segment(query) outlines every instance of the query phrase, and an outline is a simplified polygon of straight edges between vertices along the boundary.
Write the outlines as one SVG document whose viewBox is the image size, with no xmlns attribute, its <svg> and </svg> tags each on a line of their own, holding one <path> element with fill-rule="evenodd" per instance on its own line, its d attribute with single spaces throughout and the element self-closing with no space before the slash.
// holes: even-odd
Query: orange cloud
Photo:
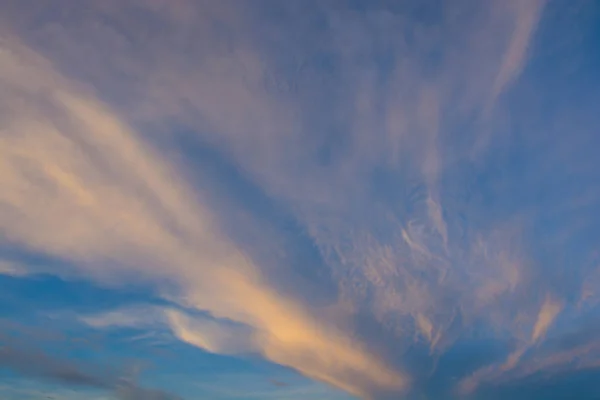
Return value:
<svg viewBox="0 0 600 400">
<path fill-rule="evenodd" d="M 134 277 L 165 284 L 165 296 L 168 285 L 177 285 L 182 290 L 172 299 L 222 318 L 247 325 L 255 331 L 254 349 L 271 361 L 294 368 L 304 374 L 360 395 L 367 395 L 371 389 L 397 390 L 406 387 L 407 378 L 387 365 L 346 334 L 314 319 L 303 307 L 262 282 L 260 269 L 221 233 L 212 220 L 210 211 L 198 201 L 202 197 L 177 178 L 177 173 L 154 149 L 143 143 L 139 135 L 124 123 L 105 105 L 79 89 L 51 68 L 49 63 L 19 44 L 3 41 L 0 62 L 2 85 L 9 86 L 15 103 L 21 105 L 6 121 L 6 131 L 0 138 L 0 178 L 1 194 L 0 230 L 18 245 L 76 262 L 81 270 L 52 272 L 84 274 L 114 283 Z M 189 324 L 171 312 L 167 320 L 180 339 L 216 352 L 236 352 L 241 337 L 231 336 L 226 341 L 210 326 Z M 89 324 L 127 323 L 128 314 L 118 313 L 100 320 L 87 320 Z"/>
</svg>

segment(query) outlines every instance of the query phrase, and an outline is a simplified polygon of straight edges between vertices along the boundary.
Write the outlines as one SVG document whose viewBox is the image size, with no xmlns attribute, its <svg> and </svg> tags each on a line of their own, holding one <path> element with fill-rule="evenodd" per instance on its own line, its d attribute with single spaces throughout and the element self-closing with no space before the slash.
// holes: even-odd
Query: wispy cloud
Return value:
<svg viewBox="0 0 600 400">
<path fill-rule="evenodd" d="M 546 332 L 554 320 L 561 310 L 562 307 L 561 304 L 556 302 L 551 299 L 546 299 L 543 304 L 540 311 L 532 333 L 532 341 L 535 342 L 539 340 Z"/>
<path fill-rule="evenodd" d="M 504 346 L 503 354 L 454 378 L 461 390 L 503 383 L 535 370 L 568 363 L 580 350 L 543 347 L 566 332 L 564 325 L 592 314 L 599 297 L 591 283 L 597 267 L 590 224 L 576 223 L 573 205 L 598 176 L 565 167 L 578 177 L 577 185 L 550 164 L 594 163 L 588 131 L 581 130 L 565 151 L 563 133 L 553 121 L 572 121 L 571 116 L 548 116 L 533 105 L 547 94 L 530 95 L 538 81 L 518 86 L 535 46 L 545 4 L 542 0 L 447 3 L 409 1 L 399 5 L 361 2 L 257 3 L 130 0 L 63 4 L 71 13 L 56 15 L 39 5 L 28 7 L 11 2 L 0 54 L 0 101 L 3 125 L 0 137 L 0 243 L 65 260 L 64 266 L 28 266 L 29 270 L 82 276 L 110 286 L 142 281 L 154 286 L 173 307 L 127 308 L 81 318 L 93 328 L 167 326 L 178 339 L 213 353 L 241 355 L 253 353 L 359 396 L 378 399 L 409 392 L 430 393 L 444 355 L 481 335 Z M 569 275 L 563 265 L 577 265 Z M 536 100 L 523 105 L 517 97 Z M 550 235 L 560 243 L 548 246 Z"/>
<path fill-rule="evenodd" d="M 27 267 L 14 262 L 8 261 L 4 261 L 0 260 L 0 275 L 4 275 L 13 276 L 17 277 L 27 275 Z"/>
<path fill-rule="evenodd" d="M 51 356 L 42 351 L 29 348 L 25 349 L 20 345 L 4 341 L 0 349 L 0 366 L 20 373 L 29 377 L 36 377 L 70 386 L 114 391 L 119 399 L 128 400 L 152 399 L 159 400 L 176 400 L 180 397 L 159 390 L 147 389 L 139 386 L 129 379 L 116 375 L 111 371 L 107 371 L 89 366 L 80 365 Z"/>
<path fill-rule="evenodd" d="M 179 183 L 174 174 L 158 155 L 140 142 L 139 137 L 102 105 L 89 97 L 80 94 L 42 60 L 19 45 L 4 43 L 2 68 L 4 83 L 11 86 L 16 95 L 24 97 L 41 90 L 48 91 L 43 99 L 25 100 L 25 107 L 14 114 L 0 148 L 3 156 L 2 183 L 8 190 L 3 192 L 4 211 L 0 224 L 9 238 L 30 248 L 76 262 L 91 276 L 110 282 L 131 279 L 165 280 L 164 290 L 169 290 L 169 284 L 180 288 L 181 292 L 173 295 L 182 303 L 249 326 L 260 332 L 257 350 L 269 359 L 359 394 L 364 394 L 364 386 L 401 387 L 406 378 L 387 367 L 344 333 L 315 320 L 302 306 L 279 294 L 262 282 L 258 268 L 218 231 L 205 208 L 200 205 L 184 183 Z M 39 102 L 48 102 L 51 114 Z"/>
</svg>

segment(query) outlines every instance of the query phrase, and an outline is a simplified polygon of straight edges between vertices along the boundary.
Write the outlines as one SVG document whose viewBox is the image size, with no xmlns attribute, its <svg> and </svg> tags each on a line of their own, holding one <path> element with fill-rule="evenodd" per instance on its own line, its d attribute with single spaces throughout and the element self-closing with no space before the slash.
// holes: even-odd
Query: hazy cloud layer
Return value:
<svg viewBox="0 0 600 400">
<path fill-rule="evenodd" d="M 114 391 L 119 400 L 178 400 L 180 397 L 158 390 L 142 388 L 131 380 L 114 375 L 113 371 L 107 371 L 87 365 L 81 365 L 56 358 L 38 349 L 32 349 L 30 344 L 25 348 L 22 344 L 10 343 L 14 341 L 0 339 L 0 367 L 15 371 L 27 377 L 36 377 L 70 386 Z"/>
<path fill-rule="evenodd" d="M 598 96 L 582 90 L 576 105 L 560 94 L 579 89 L 561 83 L 549 90 L 549 80 L 561 78 L 559 66 L 546 65 L 544 54 L 559 7 L 539 1 L 377 2 L 112 1 L 63 1 L 59 7 L 29 1 L 5 2 L 0 59 L 0 244 L 64 260 L 63 267 L 23 266 L 31 272 L 84 276 L 109 286 L 141 281 L 154 286 L 173 308 L 124 309 L 81 319 L 93 327 L 167 325 L 178 339 L 217 354 L 255 354 L 361 397 L 380 399 L 406 394 L 476 396 L 488 389 L 516 386 L 541 373 L 548 377 L 599 368 L 600 350 L 589 321 L 598 317 L 600 271 L 598 254 L 600 177 L 596 153 L 598 121 L 591 105 Z M 1 274 L 14 274 L 16 264 L 0 262 Z"/>
</svg>

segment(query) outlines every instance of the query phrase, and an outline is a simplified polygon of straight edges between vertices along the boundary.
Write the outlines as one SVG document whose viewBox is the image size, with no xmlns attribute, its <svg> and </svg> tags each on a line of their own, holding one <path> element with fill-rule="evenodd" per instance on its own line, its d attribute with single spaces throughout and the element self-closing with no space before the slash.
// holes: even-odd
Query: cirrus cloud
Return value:
<svg viewBox="0 0 600 400">
<path fill-rule="evenodd" d="M 597 218 L 591 212 L 598 204 L 594 130 L 596 119 L 582 108 L 577 115 L 560 98 L 546 102 L 541 68 L 531 57 L 544 38 L 544 19 L 554 16 L 542 1 L 439 2 L 289 2 L 174 2 L 129 0 L 122 2 L 64 2 L 62 14 L 53 14 L 43 5 L 8 2 L 0 62 L 2 129 L 0 140 L 0 232 L 4 244 L 65 260 L 64 268 L 54 266 L 42 272 L 84 276 L 110 286 L 145 281 L 178 308 L 143 314 L 121 310 L 85 321 L 94 326 L 165 323 L 179 339 L 217 354 L 255 354 L 366 399 L 441 392 L 476 396 L 478 389 L 524 379 L 539 371 L 565 371 L 587 348 L 591 353 L 575 369 L 596 369 L 599 355 L 592 339 L 570 348 L 550 345 L 596 314 L 597 294 L 591 282 L 598 275 Z M 451 378 L 441 376 L 449 353 L 483 337 L 503 351 Z M 589 122 L 566 139 L 563 127 L 581 116 Z M 197 318 L 193 312 L 207 312 L 211 318 Z"/>
</svg>

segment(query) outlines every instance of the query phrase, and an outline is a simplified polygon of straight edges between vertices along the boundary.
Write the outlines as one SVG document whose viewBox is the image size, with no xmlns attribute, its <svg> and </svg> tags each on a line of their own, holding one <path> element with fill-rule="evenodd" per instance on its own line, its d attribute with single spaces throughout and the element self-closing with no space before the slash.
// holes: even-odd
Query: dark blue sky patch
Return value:
<svg viewBox="0 0 600 400">
<path fill-rule="evenodd" d="M 42 274 L 18 277 L 0 275 L 0 285 L 2 289 L 0 296 L 0 314 L 7 317 L 24 317 L 38 313 L 45 313 L 58 312 L 66 309 L 78 313 L 90 313 L 141 303 L 166 304 L 163 300 L 159 299 L 151 288 L 141 286 L 127 285 L 117 288 L 107 288 L 85 280 L 65 280 L 53 275 Z"/>
<path fill-rule="evenodd" d="M 281 291 L 292 293 L 301 298 L 305 296 L 298 290 L 305 289 L 310 291 L 310 301 L 330 301 L 335 288 L 318 248 L 301 224 L 297 220 L 292 209 L 278 198 L 266 192 L 253 181 L 249 173 L 230 161 L 218 149 L 194 139 L 186 134 L 182 134 L 178 143 L 184 151 L 185 163 L 200 173 L 190 178 L 205 192 L 204 196 L 214 209 L 226 235 L 247 251 L 256 262 L 264 265 L 269 272 L 266 278 L 271 280 L 276 285 L 281 285 Z M 260 235 L 265 235 L 276 240 L 272 243 L 261 241 Z M 301 281 L 304 285 L 317 284 L 314 288 L 303 287 Z M 289 273 L 294 274 L 297 278 L 290 278 Z M 275 269 L 268 266 L 282 266 Z"/>
</svg>

